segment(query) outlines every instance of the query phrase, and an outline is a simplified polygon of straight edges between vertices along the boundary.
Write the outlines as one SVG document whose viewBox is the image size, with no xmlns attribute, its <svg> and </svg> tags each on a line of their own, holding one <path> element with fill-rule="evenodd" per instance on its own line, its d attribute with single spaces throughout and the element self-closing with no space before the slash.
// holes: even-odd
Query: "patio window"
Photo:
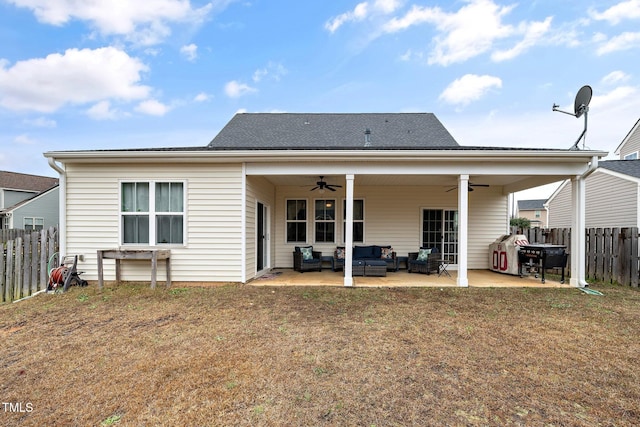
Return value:
<svg viewBox="0 0 640 427">
<path fill-rule="evenodd" d="M 624 156 L 624 160 L 637 160 L 638 158 L 638 152 L 634 152 Z"/>
<path fill-rule="evenodd" d="M 354 199 L 353 212 L 353 242 L 360 243 L 364 242 L 364 200 L 360 199 Z M 343 203 L 343 242 L 346 241 L 346 199 Z"/>
<path fill-rule="evenodd" d="M 180 182 L 123 182 L 121 188 L 121 210 L 122 244 L 129 244 L 169 244 L 184 244 L 184 183 Z"/>
<path fill-rule="evenodd" d="M 306 243 L 307 239 L 306 233 L 307 227 L 307 201 L 303 199 L 296 200 L 286 200 L 286 241 L 292 243 Z"/>
<path fill-rule="evenodd" d="M 43 229 L 44 225 L 44 218 L 30 217 L 26 217 L 23 219 L 24 227 L 22 227 L 26 230 L 34 230 L 38 231 Z"/>
<path fill-rule="evenodd" d="M 335 218 L 336 206 L 336 201 L 332 199 L 321 199 L 315 201 L 315 242 L 335 242 L 335 234 L 336 222 Z"/>
</svg>

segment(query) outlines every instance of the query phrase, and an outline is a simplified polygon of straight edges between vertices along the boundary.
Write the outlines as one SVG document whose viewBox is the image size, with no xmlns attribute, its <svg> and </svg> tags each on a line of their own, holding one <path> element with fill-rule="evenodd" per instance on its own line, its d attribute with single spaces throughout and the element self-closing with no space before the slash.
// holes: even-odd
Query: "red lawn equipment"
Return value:
<svg viewBox="0 0 640 427">
<path fill-rule="evenodd" d="M 73 257 L 73 262 L 70 268 L 65 265 L 68 256 L 63 258 L 60 266 L 51 270 L 47 287 L 47 291 L 56 291 L 61 287 L 63 291 L 67 291 L 69 287 L 74 285 L 83 287 L 88 285 L 88 282 L 78 277 L 84 272 L 78 272 L 76 267 L 77 267 L 78 256 L 77 255 Z"/>
</svg>

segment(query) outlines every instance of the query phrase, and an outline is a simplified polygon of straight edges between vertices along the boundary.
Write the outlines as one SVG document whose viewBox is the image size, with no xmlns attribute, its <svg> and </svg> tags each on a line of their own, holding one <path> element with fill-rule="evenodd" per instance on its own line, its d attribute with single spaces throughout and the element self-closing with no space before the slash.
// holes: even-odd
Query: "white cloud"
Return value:
<svg viewBox="0 0 640 427">
<path fill-rule="evenodd" d="M 449 104 L 464 106 L 483 97 L 489 91 L 494 88 L 502 88 L 502 81 L 497 77 L 486 75 L 481 75 L 467 74 L 451 83 L 441 94 L 439 98 Z"/>
<path fill-rule="evenodd" d="M 611 85 L 619 83 L 628 81 L 630 78 L 630 76 L 622 71 L 618 70 L 610 73 L 605 76 L 601 79 L 601 82 L 606 85 Z"/>
<path fill-rule="evenodd" d="M 272 80 L 279 81 L 282 77 L 288 73 L 288 70 L 280 63 L 269 61 L 266 66 L 255 71 L 252 77 L 252 80 L 257 83 L 266 78 L 270 78 Z"/>
<path fill-rule="evenodd" d="M 87 115 L 92 118 L 96 120 L 115 120 L 118 116 L 118 112 L 111 108 L 111 103 L 108 101 L 101 101 L 91 107 L 87 111 Z"/>
<path fill-rule="evenodd" d="M 604 12 L 600 13 L 592 9 L 589 11 L 589 15 L 596 20 L 603 20 L 608 22 L 614 26 L 624 19 L 636 19 L 640 18 L 640 0 L 626 0 L 628 1 L 623 1 L 605 10 Z"/>
<path fill-rule="evenodd" d="M 154 99 L 150 99 L 141 102 L 135 109 L 137 111 L 144 114 L 158 116 L 163 116 L 171 109 L 168 106 Z"/>
<path fill-rule="evenodd" d="M 194 61 L 197 57 L 197 49 L 198 49 L 197 45 L 193 44 L 186 45 L 181 47 L 180 50 L 181 54 L 185 56 L 189 61 Z"/>
<path fill-rule="evenodd" d="M 590 104 L 590 110 L 602 111 L 622 105 L 637 98 L 638 91 L 638 87 L 628 86 L 619 86 L 608 92 L 601 95 L 594 95 Z"/>
<path fill-rule="evenodd" d="M 530 48 L 538 44 L 549 31 L 551 24 L 552 18 L 548 17 L 544 21 L 540 22 L 524 23 L 519 26 L 518 32 L 522 32 L 524 36 L 523 40 L 518 43 L 512 48 L 508 50 L 498 51 L 494 52 L 491 56 L 492 60 L 499 62 L 500 61 L 512 59 L 520 55 Z"/>
<path fill-rule="evenodd" d="M 31 145 L 35 144 L 35 141 L 30 137 L 26 134 L 23 134 L 19 135 L 14 138 L 14 142 L 21 145 Z"/>
<path fill-rule="evenodd" d="M 626 32 L 607 40 L 602 41 L 602 44 L 597 48 L 596 53 L 599 55 L 603 55 L 614 52 L 619 51 L 627 50 L 635 48 L 640 47 L 640 32 Z"/>
<path fill-rule="evenodd" d="M 448 65 L 464 61 L 490 50 L 496 40 L 502 39 L 512 36 L 517 31 L 513 27 L 502 23 L 502 18 L 509 13 L 516 6 L 499 6 L 490 0 L 474 0 L 454 13 L 447 13 L 438 7 L 432 7 L 413 6 L 404 17 L 391 19 L 384 27 L 385 32 L 396 32 L 418 24 L 427 23 L 435 25 L 439 33 L 434 39 L 435 46 L 429 57 L 428 63 L 433 64 Z"/>
<path fill-rule="evenodd" d="M 204 102 L 210 99 L 209 95 L 203 92 L 200 93 L 194 97 L 194 101 L 197 102 Z"/>
<path fill-rule="evenodd" d="M 94 49 L 69 49 L 63 54 L 51 54 L 46 57 L 20 61 L 9 67 L 6 61 L 0 65 L 0 106 L 12 110 L 30 110 L 42 112 L 53 112 L 67 104 L 84 104 L 109 99 L 134 100 L 146 98 L 150 91 L 149 87 L 140 84 L 141 74 L 149 69 L 139 59 L 131 57 L 123 51 L 113 47 Z"/>
<path fill-rule="evenodd" d="M 328 20 L 325 24 L 325 29 L 332 33 L 338 30 L 343 25 L 349 22 L 355 22 L 362 21 L 372 16 L 387 15 L 392 13 L 400 7 L 403 2 L 399 0 L 376 0 L 372 2 L 367 1 L 357 4 L 353 10 L 341 14 Z"/>
<path fill-rule="evenodd" d="M 329 32 L 333 33 L 339 29 L 342 25 L 348 22 L 359 21 L 365 19 L 368 14 L 369 5 L 368 2 L 364 2 L 357 4 L 353 11 L 346 12 L 335 17 L 331 19 L 325 23 L 325 27 Z"/>
<path fill-rule="evenodd" d="M 160 42 L 171 34 L 169 24 L 176 23 L 200 24 L 215 6 L 211 2 L 200 8 L 194 9 L 188 0 L 165 0 L 143 1 L 117 0 L 95 0 L 89 1 L 67 0 L 6 0 L 16 6 L 31 9 L 40 22 L 58 26 L 62 26 L 73 20 L 87 21 L 103 35 L 113 35 L 124 36 L 128 39 L 144 45 L 150 45 Z"/>
<path fill-rule="evenodd" d="M 225 84 L 224 91 L 227 96 L 231 98 L 237 98 L 250 93 L 257 92 L 257 89 L 249 86 L 249 85 L 233 80 Z"/>
</svg>

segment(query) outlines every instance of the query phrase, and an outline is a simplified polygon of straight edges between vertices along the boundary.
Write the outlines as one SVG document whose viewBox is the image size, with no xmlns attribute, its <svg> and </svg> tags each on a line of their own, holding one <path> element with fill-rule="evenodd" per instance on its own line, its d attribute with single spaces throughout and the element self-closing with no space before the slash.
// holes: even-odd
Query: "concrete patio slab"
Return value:
<svg viewBox="0 0 640 427">
<path fill-rule="evenodd" d="M 403 270 L 396 272 L 388 272 L 386 277 L 354 277 L 354 287 L 457 287 L 457 274 L 456 270 L 450 271 L 450 276 L 433 274 L 429 275 L 409 272 Z M 250 286 L 344 286 L 343 272 L 334 272 L 330 270 L 324 270 L 320 272 L 297 272 L 290 269 L 275 269 L 256 279 L 249 281 Z M 536 287 L 559 288 L 567 288 L 571 286 L 547 278 L 546 283 L 542 284 L 540 279 L 533 276 L 522 277 L 498 273 L 487 270 L 469 270 L 468 275 L 469 287 Z"/>
</svg>

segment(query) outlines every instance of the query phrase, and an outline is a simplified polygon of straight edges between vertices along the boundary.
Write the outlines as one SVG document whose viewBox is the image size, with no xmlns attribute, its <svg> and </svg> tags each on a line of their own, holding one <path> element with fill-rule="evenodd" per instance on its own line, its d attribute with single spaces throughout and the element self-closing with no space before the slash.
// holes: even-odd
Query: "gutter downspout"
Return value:
<svg viewBox="0 0 640 427">
<path fill-rule="evenodd" d="M 59 204 L 59 223 L 58 227 L 59 243 L 59 248 L 60 260 L 66 252 L 66 173 L 64 166 L 58 165 L 53 157 L 49 157 L 48 160 L 49 166 L 59 174 L 59 185 L 60 189 Z"/>
</svg>

